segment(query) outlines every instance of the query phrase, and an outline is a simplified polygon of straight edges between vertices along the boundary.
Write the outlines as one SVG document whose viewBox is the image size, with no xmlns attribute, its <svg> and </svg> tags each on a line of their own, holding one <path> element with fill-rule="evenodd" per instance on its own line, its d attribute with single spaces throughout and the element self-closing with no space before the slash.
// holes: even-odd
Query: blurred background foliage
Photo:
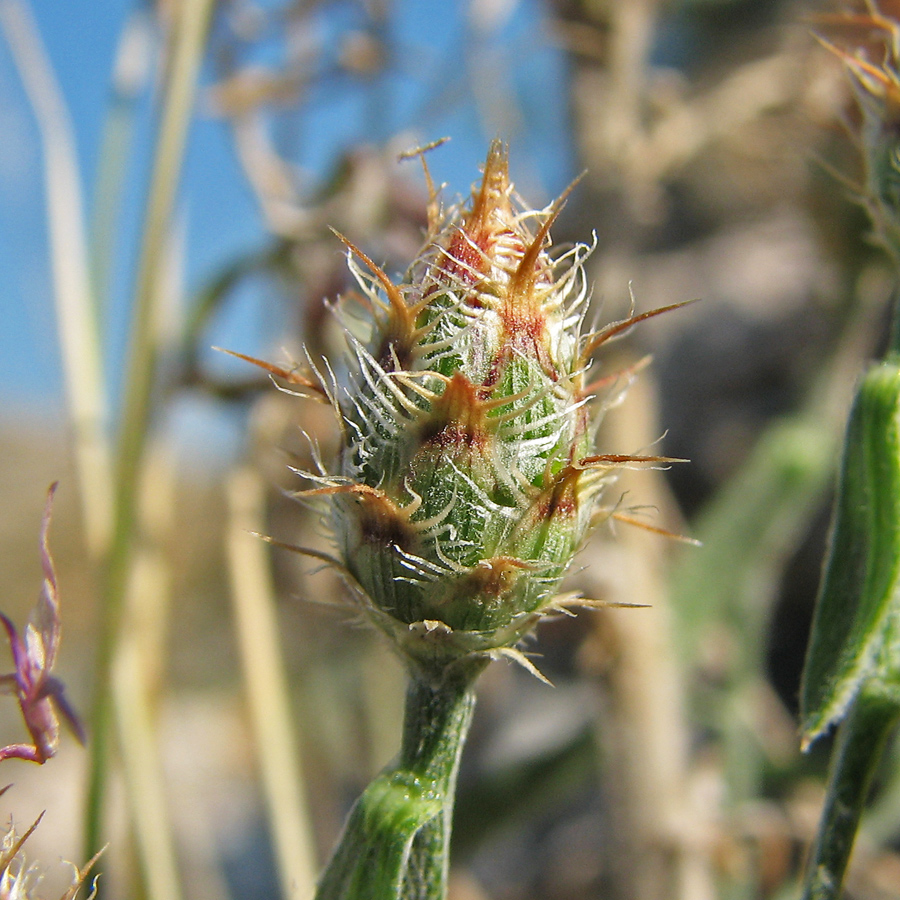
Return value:
<svg viewBox="0 0 900 900">
<path fill-rule="evenodd" d="M 664 473 L 637 473 L 617 488 L 658 527 L 699 538 L 701 549 L 623 526 L 599 531 L 581 555 L 570 587 L 600 599 L 649 604 L 647 609 L 597 611 L 545 624 L 532 650 L 552 689 L 512 666 L 495 663 L 481 681 L 479 710 L 463 763 L 454 841 L 451 900 L 783 898 L 791 895 L 818 814 L 827 741 L 800 757 L 796 724 L 799 677 L 824 544 L 839 436 L 857 373 L 883 342 L 892 273 L 853 194 L 860 164 L 846 126 L 853 113 L 848 82 L 838 63 L 810 35 L 831 5 L 777 0 L 392 0 L 221 0 L 212 10 L 181 187 L 151 266 L 154 350 L 143 439 L 131 477 L 138 489 L 129 592 L 111 638 L 118 649 L 105 673 L 93 661 L 104 621 L 103 574 L 84 522 L 91 503 L 55 361 L 14 356 L 47 390 L 17 393 L 13 376 L 0 416 L 0 534 L 5 612 L 22 621 L 39 587 L 38 525 L 46 485 L 62 480 L 51 538 L 62 592 L 64 635 L 60 669 L 78 706 L 88 711 L 99 678 L 112 677 L 119 702 L 104 800 L 105 889 L 109 897 L 302 898 L 354 798 L 398 746 L 402 693 L 400 668 L 377 636 L 360 627 L 337 578 L 302 557 L 245 537 L 256 530 L 283 542 L 328 549 L 321 522 L 285 494 L 301 486 L 287 466 L 309 466 L 307 432 L 328 455 L 336 437 L 322 406 L 278 392 L 252 368 L 210 350 L 213 343 L 289 366 L 309 351 L 340 359 L 339 334 L 327 303 L 351 287 L 334 226 L 392 274 L 403 270 L 419 247 L 428 197 L 419 165 L 399 153 L 450 135 L 427 159 L 446 204 L 467 192 L 491 137 L 509 141 L 516 188 L 536 207 L 587 171 L 560 219 L 557 238 L 599 242 L 589 263 L 597 321 L 684 300 L 703 302 L 641 326 L 599 361 L 598 374 L 611 374 L 652 352 L 654 361 L 602 426 L 601 453 L 650 448 L 692 461 Z M 93 172 L 77 177 L 87 197 L 83 231 L 112 421 L 127 406 L 128 322 L 149 227 L 141 212 L 154 158 L 185 0 L 114 4 L 121 34 Z M 8 763 L 16 789 L 2 798 L 20 820 L 48 808 L 31 854 L 79 859 L 87 754 L 70 740 L 45 770 Z M 884 771 L 848 879 L 849 898 L 900 898 L 900 786 L 895 763 Z M 41 348 L 54 347 L 53 281 L 10 282 L 2 304 L 14 324 L 24 306 Z M 10 25 L 20 0 L 0 0 L 6 39 L 24 55 L 17 68 L 53 71 Z M 2 136 L 50 166 L 41 137 L 31 126 Z M 30 197 L 41 225 L 60 183 Z M 196 156 L 212 131 L 229 156 Z M 20 728 L 10 704 L 0 709 L 4 736 Z M 11 81 L 2 93 L 27 112 L 27 96 Z M 9 325 L 4 341 L 28 344 L 28 327 Z M 52 270 L 64 250 L 51 242 L 42 265 Z M 79 30 L 78 52 L 91 55 L 91 35 Z"/>
</svg>

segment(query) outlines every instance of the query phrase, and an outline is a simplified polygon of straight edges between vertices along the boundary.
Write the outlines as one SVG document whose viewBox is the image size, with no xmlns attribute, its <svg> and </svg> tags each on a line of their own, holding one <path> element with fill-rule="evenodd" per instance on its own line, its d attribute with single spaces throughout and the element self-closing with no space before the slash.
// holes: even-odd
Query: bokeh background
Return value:
<svg viewBox="0 0 900 900">
<path fill-rule="evenodd" d="M 893 277 L 857 199 L 852 93 L 838 61 L 813 36 L 836 6 L 786 0 L 304 0 L 215 3 L 173 209 L 159 257 L 153 328 L 157 357 L 139 479 L 136 561 L 111 676 L 122 696 L 109 767 L 103 882 L 108 897 L 302 898 L 355 796 L 397 749 L 404 679 L 388 648 L 360 623 L 335 577 L 287 550 L 239 543 L 249 529 L 288 543 L 328 547 L 319 518 L 285 494 L 303 486 L 287 467 L 309 465 L 305 431 L 329 454 L 333 425 L 316 404 L 280 393 L 251 367 L 213 350 L 214 344 L 290 367 L 306 347 L 340 360 L 341 341 L 328 304 L 351 286 L 334 226 L 392 273 L 401 273 L 420 245 L 428 195 L 420 164 L 400 153 L 450 136 L 426 158 L 446 206 L 467 195 L 492 137 L 508 142 L 515 187 L 532 206 L 543 207 L 584 171 L 556 230 L 556 241 L 591 240 L 592 320 L 603 322 L 696 297 L 702 302 L 640 325 L 597 363 L 605 375 L 654 355 L 598 436 L 605 452 L 659 451 L 691 462 L 662 473 L 637 473 L 615 488 L 656 527 L 702 540 L 702 548 L 621 525 L 601 529 L 580 557 L 570 587 L 600 600 L 648 604 L 646 609 L 593 611 L 544 625 L 531 651 L 553 688 L 502 662 L 487 671 L 460 781 L 451 898 L 681 900 L 791 896 L 818 811 L 828 741 L 800 757 L 795 702 L 824 543 L 837 448 L 855 376 L 882 341 Z M 178 21 L 187 1 L 0 0 L 0 558 L 4 612 L 23 623 L 39 589 L 38 529 L 46 486 L 61 480 L 51 537 L 62 593 L 64 638 L 59 668 L 77 708 L 88 711 L 98 678 L 96 649 L 106 616 L 101 573 L 84 520 L 93 500 L 76 453 L 59 295 L 81 261 L 101 349 L 109 434 L 115 434 L 134 352 L 129 336 L 146 233 L 145 216 Z M 29 856 L 80 860 L 88 754 L 66 735 L 59 756 L 42 768 L 9 761 L 4 808 L 23 826 L 47 809 Z M 868 900 L 900 897 L 900 783 L 887 765 L 861 837 L 847 895 Z M 296 749 L 280 787 L 261 775 L 267 740 L 251 682 L 273 662 L 286 674 L 288 712 L 280 738 Z M 3 742 L 22 736 L 13 700 L 0 709 Z M 276 639 L 249 647 L 246 636 L 272 615 Z M 299 869 L 291 838 L 310 847 L 310 867 Z"/>
</svg>

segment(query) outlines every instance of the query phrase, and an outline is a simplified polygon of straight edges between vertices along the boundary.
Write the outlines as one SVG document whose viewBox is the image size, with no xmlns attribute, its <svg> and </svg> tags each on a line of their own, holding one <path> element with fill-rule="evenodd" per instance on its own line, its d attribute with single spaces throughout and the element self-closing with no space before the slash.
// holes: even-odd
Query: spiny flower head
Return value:
<svg viewBox="0 0 900 900">
<path fill-rule="evenodd" d="M 567 195 L 544 210 L 528 210 L 512 190 L 505 147 L 495 141 L 469 202 L 441 213 L 432 184 L 427 241 L 400 283 L 395 284 L 371 259 L 345 239 L 351 269 L 361 289 L 365 323 L 362 333 L 352 320 L 349 301 L 341 307 L 350 351 L 348 376 L 340 385 L 328 366 L 315 367 L 321 394 L 336 411 L 343 439 L 337 464 L 306 475 L 316 483 L 300 496 L 327 498 L 342 570 L 374 623 L 390 635 L 409 662 L 430 677 L 439 677 L 449 665 L 472 663 L 509 652 L 545 613 L 559 609 L 558 585 L 598 513 L 598 497 L 619 466 L 662 463 L 659 457 L 596 455 L 592 448 L 602 406 L 592 395 L 616 382 L 586 383 L 592 355 L 602 343 L 661 309 L 615 323 L 592 335 L 581 332 L 588 291 L 583 265 L 591 249 L 583 244 L 557 251 L 549 234 Z M 267 367 L 309 390 L 310 379 Z"/>
<path fill-rule="evenodd" d="M 816 18 L 829 35 L 833 35 L 842 46 L 823 41 L 826 47 L 840 58 L 851 77 L 860 113 L 859 136 L 865 171 L 865 182 L 861 192 L 880 235 L 895 255 L 900 254 L 900 4 L 893 0 L 868 0 L 866 13 L 845 12 Z"/>
</svg>

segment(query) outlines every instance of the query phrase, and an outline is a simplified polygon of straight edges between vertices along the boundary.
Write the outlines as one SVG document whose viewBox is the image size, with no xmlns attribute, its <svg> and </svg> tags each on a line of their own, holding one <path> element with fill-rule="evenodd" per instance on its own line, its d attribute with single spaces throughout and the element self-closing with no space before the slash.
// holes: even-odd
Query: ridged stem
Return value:
<svg viewBox="0 0 900 900">
<path fill-rule="evenodd" d="M 407 692 L 402 745 L 398 761 L 375 778 L 352 811 L 339 844 L 321 880 L 315 900 L 442 900 L 446 895 L 452 815 L 459 761 L 475 706 L 474 680 L 478 670 L 455 674 L 436 684 L 412 676 Z"/>
<path fill-rule="evenodd" d="M 445 896 L 449 862 L 449 852 L 456 781 L 462 749 L 471 721 L 475 703 L 474 689 L 462 681 L 434 688 L 414 678 L 407 689 L 403 741 L 400 760 L 400 768 L 415 773 L 438 787 L 442 803 L 442 811 L 418 831 L 413 841 L 404 882 L 403 900 L 441 900 Z"/>
<path fill-rule="evenodd" d="M 839 895 L 861 816 L 875 772 L 882 758 L 885 743 L 900 714 L 900 708 L 894 703 L 863 691 L 839 729 L 830 769 L 825 804 L 820 820 L 818 833 L 808 864 L 803 900 L 836 900 Z"/>
</svg>

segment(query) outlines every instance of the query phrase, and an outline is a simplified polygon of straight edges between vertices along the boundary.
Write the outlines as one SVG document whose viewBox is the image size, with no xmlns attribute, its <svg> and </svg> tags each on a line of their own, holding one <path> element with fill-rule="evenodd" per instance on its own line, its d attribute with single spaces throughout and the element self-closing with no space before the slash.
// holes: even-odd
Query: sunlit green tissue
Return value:
<svg viewBox="0 0 900 900">
<path fill-rule="evenodd" d="M 858 388 L 847 432 L 829 549 L 812 628 L 801 693 L 802 735 L 806 746 L 843 717 L 864 685 L 867 693 L 900 704 L 900 358 L 893 356 L 869 369 Z"/>
</svg>

